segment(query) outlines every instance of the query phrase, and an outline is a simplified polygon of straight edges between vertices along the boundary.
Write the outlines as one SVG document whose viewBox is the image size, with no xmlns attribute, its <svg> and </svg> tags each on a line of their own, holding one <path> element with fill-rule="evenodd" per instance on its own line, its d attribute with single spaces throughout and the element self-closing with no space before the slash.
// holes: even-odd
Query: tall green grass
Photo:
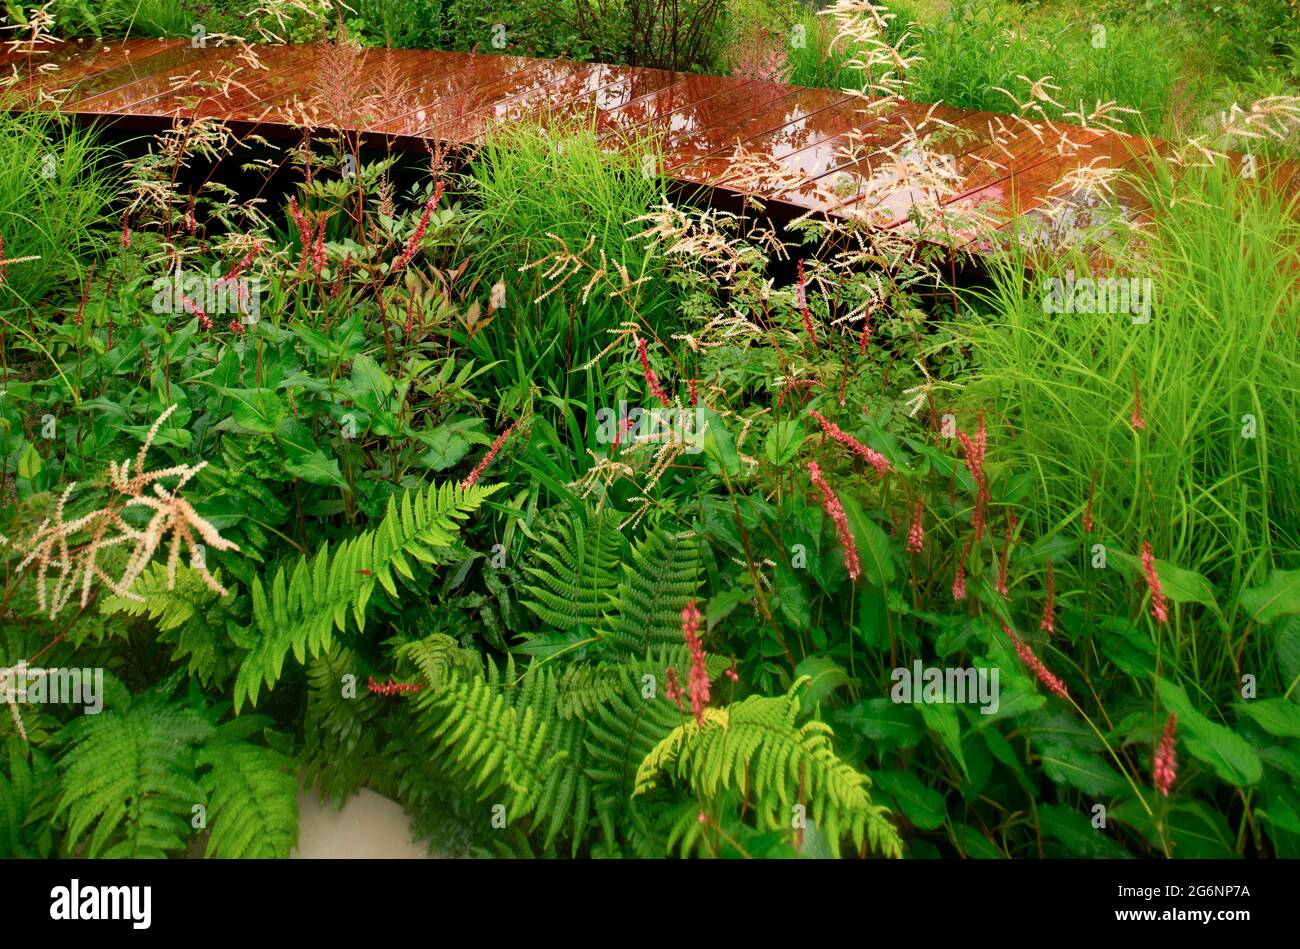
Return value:
<svg viewBox="0 0 1300 949">
<path fill-rule="evenodd" d="M 1167 167 L 1142 185 L 1157 211 L 1142 256 L 1130 255 L 1113 271 L 1116 276 L 1151 277 L 1156 301 L 1149 323 L 1134 323 L 1131 314 L 1044 313 L 1043 279 L 1091 275 L 1081 257 L 1047 261 L 1036 282 L 1023 278 L 1024 257 L 1015 254 L 997 269 L 992 289 L 978 296 L 983 314 L 961 322 L 958 339 L 975 357 L 976 367 L 968 383 L 971 397 L 990 399 L 1015 433 L 1014 441 L 990 442 L 990 457 L 1033 475 L 1034 496 L 1023 505 L 1031 536 L 1083 537 L 1080 519 L 1095 475 L 1093 542 L 1134 555 L 1149 541 L 1157 558 L 1208 577 L 1227 628 L 1240 632 L 1237 597 L 1243 587 L 1264 583 L 1270 569 L 1300 567 L 1300 339 L 1300 226 L 1296 204 L 1221 167 L 1172 175 Z M 1197 628 L 1176 627 L 1173 650 L 1206 676 L 1236 661 L 1210 610 Z M 1119 583 L 1115 570 L 1090 571 L 1086 554 L 1076 564 L 1087 583 L 1108 589 L 1115 612 L 1136 617 L 1134 586 Z M 1137 379 L 1146 430 L 1131 426 Z"/>
<path fill-rule="evenodd" d="M 1027 85 L 1018 76 L 1036 80 L 1051 75 L 1059 89 L 1051 94 L 1065 109 L 1045 104 L 1045 110 L 1053 119 L 1082 105 L 1089 110 L 1099 101 L 1112 101 L 1141 113 L 1128 123 L 1135 132 L 1143 121 L 1157 125 L 1166 113 L 1183 55 L 1178 38 L 1157 24 L 1119 18 L 1095 25 L 1090 19 L 1041 12 L 1032 16 L 1004 0 L 954 0 L 949 14 L 927 23 L 915 23 L 914 49 L 924 61 L 907 75 L 913 84 L 911 95 L 923 101 L 942 101 L 950 106 L 1004 112 L 1015 111 L 1014 103 L 998 87 L 1026 100 Z"/>
<path fill-rule="evenodd" d="M 16 114 L 0 113 L 0 234 L 4 240 L 4 257 L 9 260 L 32 256 L 38 259 L 9 265 L 0 296 L 0 306 L 20 305 L 34 307 L 57 290 L 79 289 L 90 260 L 109 238 L 104 226 L 110 202 L 116 191 L 117 175 L 102 161 L 105 151 L 90 132 L 66 123 L 54 112 L 32 112 Z"/>
<path fill-rule="evenodd" d="M 253 6 L 230 0 L 212 0 L 204 3 L 186 2 L 182 0 L 55 0 L 51 8 L 56 24 L 56 33 L 61 36 L 93 35 L 98 36 L 166 36 L 189 35 L 193 23 L 203 23 L 210 33 L 235 23 L 237 7 Z M 11 23 L 21 23 L 29 11 L 45 5 L 40 3 L 22 2 L 7 5 Z"/>
<path fill-rule="evenodd" d="M 659 321 L 673 319 L 674 292 L 663 280 L 651 279 L 625 298 L 609 299 L 609 286 L 621 283 L 615 264 L 626 267 L 631 280 L 657 276 L 644 242 L 630 239 L 649 225 L 632 222 L 662 201 L 664 183 L 655 173 L 653 142 L 632 142 L 618 152 L 603 149 L 588 122 L 542 126 L 527 123 L 508 127 L 489 137 L 470 164 L 464 186 L 477 210 L 469 230 L 477 236 L 471 249 L 472 267 L 485 297 L 498 280 L 506 289 L 505 305 L 471 343 L 485 357 L 507 360 L 512 378 L 528 371 L 547 381 L 562 380 L 566 371 L 589 360 L 611 341 L 608 330 L 637 317 Z M 582 258 L 587 264 L 541 302 L 536 301 L 556 285 L 544 275 L 550 264 L 522 269 L 565 248 L 575 255 L 592 243 Z M 583 293 L 595 270 L 603 265 L 608 275 Z"/>
</svg>

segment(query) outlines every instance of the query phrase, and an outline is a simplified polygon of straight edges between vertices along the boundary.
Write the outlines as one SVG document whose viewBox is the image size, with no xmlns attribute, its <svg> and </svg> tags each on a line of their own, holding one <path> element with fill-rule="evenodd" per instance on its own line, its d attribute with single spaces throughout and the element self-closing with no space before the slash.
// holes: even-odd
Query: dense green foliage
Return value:
<svg viewBox="0 0 1300 949">
<path fill-rule="evenodd" d="M 1300 477 L 1297 202 L 1219 163 L 1153 162 L 1154 173 L 1119 190 L 1146 195 L 1142 229 L 1104 217 L 1095 194 L 1078 215 L 990 241 L 991 279 L 962 290 L 941 246 L 851 222 L 802 222 L 778 236 L 754 207 L 741 216 L 667 201 L 651 141 L 606 151 L 586 123 L 503 129 L 454 170 L 431 161 L 432 176 L 322 135 L 276 159 L 299 178 L 286 193 L 232 194 L 220 182 L 235 160 L 193 175 L 191 157 L 222 157 L 220 137 L 198 125 L 184 147 L 164 136 L 126 165 L 51 113 L 3 118 L 0 455 L 0 672 L 37 667 L 102 672 L 98 709 L 26 695 L 0 713 L 0 856 L 287 856 L 297 843 L 299 786 L 338 805 L 364 786 L 399 801 L 432 850 L 508 856 L 1300 857 Z M 886 40 L 945 52 L 908 70 L 916 92 L 988 108 L 1007 75 L 1058 73 L 1063 98 L 1117 98 L 1160 118 L 1177 71 L 1138 66 L 1155 26 L 1126 22 L 1110 33 L 1108 65 L 1076 68 L 1093 47 L 1070 18 L 1055 48 L 1030 35 L 990 52 L 1012 15 L 996 5 L 961 3 L 888 26 Z M 488 3 L 359 4 L 348 27 L 374 41 L 465 46 L 501 12 Z M 1150 312 L 1050 311 L 1051 280 L 1113 274 L 1152 282 Z M 799 12 L 812 44 L 793 63 L 802 81 L 855 84 L 863 73 Z M 990 695 L 899 694 L 918 666 L 994 684 Z M 207 279 L 191 300 L 158 290 L 177 266 Z M 603 56 L 604 41 L 559 32 L 550 50 Z M 288 3 L 286 26 L 306 36 L 325 22 Z M 121 30 L 130 4 L 98 11 L 100 29 Z M 754 12 L 733 4 L 724 31 Z"/>
</svg>

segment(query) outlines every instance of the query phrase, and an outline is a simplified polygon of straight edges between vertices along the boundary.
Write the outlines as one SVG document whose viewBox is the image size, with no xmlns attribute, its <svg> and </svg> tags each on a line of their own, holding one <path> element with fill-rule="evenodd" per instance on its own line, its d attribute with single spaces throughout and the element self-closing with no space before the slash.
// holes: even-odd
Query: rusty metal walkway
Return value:
<svg viewBox="0 0 1300 949">
<path fill-rule="evenodd" d="M 1132 169 L 1165 143 L 1099 129 L 891 100 L 886 110 L 869 108 L 871 101 L 843 92 L 661 70 L 483 54 L 302 45 L 191 47 L 188 39 L 137 39 L 104 44 L 82 41 L 0 52 L 0 73 L 9 77 L 3 104 L 10 109 L 54 106 L 85 121 L 154 132 L 178 121 L 211 118 L 270 139 L 296 137 L 306 128 L 338 128 L 394 150 L 474 143 L 492 127 L 518 120 L 550 122 L 562 117 L 587 118 L 612 148 L 640 133 L 654 136 L 665 173 L 677 182 L 760 199 L 788 217 L 811 213 L 860 217 L 881 228 L 907 226 L 912 208 L 978 214 L 987 226 L 1007 228 L 1018 217 L 1070 199 L 1089 170 Z M 1271 169 L 1281 187 L 1293 189 L 1300 181 L 1295 162 Z M 1124 200 L 1137 212 L 1141 202 L 1129 193 Z"/>
</svg>

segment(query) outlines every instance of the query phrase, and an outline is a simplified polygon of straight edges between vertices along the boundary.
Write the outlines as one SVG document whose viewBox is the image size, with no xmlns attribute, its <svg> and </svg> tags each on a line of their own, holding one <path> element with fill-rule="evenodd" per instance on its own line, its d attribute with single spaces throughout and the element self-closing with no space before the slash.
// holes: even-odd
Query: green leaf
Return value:
<svg viewBox="0 0 1300 949">
<path fill-rule="evenodd" d="M 1128 785 L 1120 775 L 1098 756 L 1076 747 L 1063 744 L 1045 744 L 1039 749 L 1044 771 L 1052 781 L 1073 787 L 1087 794 L 1116 796 L 1128 790 Z"/>
<path fill-rule="evenodd" d="M 922 704 L 917 706 L 927 728 L 937 734 L 946 748 L 956 761 L 969 782 L 970 777 L 961 743 L 960 724 L 955 706 L 947 704 Z"/>
<path fill-rule="evenodd" d="M 896 571 L 889 540 L 883 529 L 865 514 L 856 499 L 840 494 L 840 501 L 844 508 L 848 525 L 857 545 L 864 578 L 873 585 L 883 588 L 889 585 L 895 579 Z"/>
<path fill-rule="evenodd" d="M 914 706 L 897 704 L 887 698 L 877 697 L 863 702 L 839 716 L 846 726 L 870 741 L 886 743 L 905 748 L 915 746 L 924 735 L 920 717 Z"/>
<path fill-rule="evenodd" d="M 1052 804 L 1045 804 L 1038 807 L 1039 825 L 1043 835 L 1061 842 L 1072 857 L 1123 858 L 1129 856 L 1114 840 L 1109 837 L 1104 829 L 1094 828 L 1090 819 L 1078 810 Z"/>
<path fill-rule="evenodd" d="M 795 680 L 805 676 L 811 677 L 799 694 L 802 712 L 808 713 L 835 690 L 842 687 L 851 686 L 854 682 L 844 670 L 828 657 L 822 656 L 808 656 L 799 663 L 794 672 Z"/>
<path fill-rule="evenodd" d="M 285 414 L 285 409 L 274 390 L 263 388 L 258 389 L 226 388 L 219 389 L 222 395 L 232 399 L 232 414 L 236 423 L 243 428 L 260 433 L 274 433 Z"/>
<path fill-rule="evenodd" d="M 725 474 L 729 477 L 734 477 L 740 473 L 740 462 L 733 437 L 726 427 L 721 416 L 712 409 L 702 408 L 700 412 L 700 420 L 704 429 L 702 443 L 707 469 L 714 474 Z"/>
<path fill-rule="evenodd" d="M 1196 603 L 1208 606 L 1217 610 L 1217 604 L 1212 584 L 1202 575 L 1193 571 L 1178 567 L 1166 561 L 1155 559 L 1156 573 L 1166 597 L 1174 603 Z M 1126 565 L 1130 571 L 1141 573 L 1142 568 L 1140 558 L 1122 551 L 1114 550 L 1110 552 L 1111 559 Z"/>
<path fill-rule="evenodd" d="M 946 804 L 942 795 L 925 785 L 910 772 L 898 771 L 872 771 L 871 776 L 873 781 L 907 817 L 911 823 L 921 830 L 934 830 L 943 825 L 946 819 Z"/>
<path fill-rule="evenodd" d="M 1265 585 L 1245 589 L 1240 592 L 1240 602 L 1255 621 L 1267 626 L 1279 617 L 1300 613 L 1300 570 L 1274 570 Z"/>
<path fill-rule="evenodd" d="M 1280 737 L 1300 738 L 1300 706 L 1282 698 L 1270 698 L 1234 703 L 1234 708 L 1254 721 L 1269 734 Z"/>
<path fill-rule="evenodd" d="M 417 437 L 428 449 L 421 457 L 421 463 L 435 471 L 443 471 L 459 463 L 469 450 L 470 442 L 463 432 L 450 425 L 445 424 L 430 432 L 418 432 Z"/>
<path fill-rule="evenodd" d="M 19 477 L 30 480 L 43 469 L 43 460 L 29 441 L 25 446 L 19 458 L 17 469 Z"/>
<path fill-rule="evenodd" d="M 1165 820 L 1172 846 L 1172 855 L 1176 858 L 1204 859 L 1229 858 L 1237 856 L 1233 848 L 1234 836 L 1223 816 L 1197 801 L 1184 801 L 1170 808 Z"/>
<path fill-rule="evenodd" d="M 1157 678 L 1157 687 L 1163 704 L 1178 716 L 1178 722 L 1186 746 L 1193 756 L 1209 766 L 1223 780 L 1238 787 L 1253 785 L 1259 781 L 1263 772 L 1263 764 L 1254 748 L 1230 728 L 1210 720 L 1193 706 L 1182 687 L 1163 678 Z"/>
<path fill-rule="evenodd" d="M 1275 656 L 1288 687 L 1300 677 L 1300 616 L 1290 616 L 1276 627 Z"/>
<path fill-rule="evenodd" d="M 350 491 L 347 481 L 342 477 L 337 459 L 327 457 L 319 448 L 296 463 L 285 463 L 285 470 L 295 477 L 312 484 L 335 486 Z"/>
<path fill-rule="evenodd" d="M 793 629 L 802 632 L 808 629 L 812 620 L 811 605 L 803 585 L 797 573 L 787 569 L 782 565 L 776 569 L 773 584 L 778 606 L 782 615 Z"/>
<path fill-rule="evenodd" d="M 765 455 L 774 466 L 787 466 L 796 456 L 804 440 L 804 432 L 802 426 L 794 420 L 782 420 L 777 422 L 769 432 L 765 445 Z"/>
</svg>

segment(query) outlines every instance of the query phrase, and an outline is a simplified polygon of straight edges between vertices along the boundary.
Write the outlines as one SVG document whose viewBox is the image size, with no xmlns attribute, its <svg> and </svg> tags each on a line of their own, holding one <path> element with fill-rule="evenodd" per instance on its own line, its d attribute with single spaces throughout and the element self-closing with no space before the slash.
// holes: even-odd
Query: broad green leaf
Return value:
<svg viewBox="0 0 1300 949">
<path fill-rule="evenodd" d="M 804 440 L 804 431 L 802 426 L 794 420 L 782 420 L 775 423 L 768 435 L 765 445 L 765 455 L 774 466 L 787 466 L 796 456 Z"/>
<path fill-rule="evenodd" d="M 1222 780 L 1239 787 L 1252 785 L 1258 782 L 1263 772 L 1263 764 L 1254 748 L 1239 735 L 1226 726 L 1213 721 L 1198 711 L 1192 703 L 1181 686 L 1163 678 L 1157 678 L 1157 686 L 1163 705 L 1177 715 L 1179 729 L 1185 745 L 1194 757 L 1208 765 Z"/>
<path fill-rule="evenodd" d="M 429 449 L 421 456 L 421 462 L 434 471 L 442 471 L 459 463 L 466 454 L 470 445 L 469 439 L 461 432 L 449 425 L 443 425 L 430 432 L 421 432 L 416 435 Z"/>
<path fill-rule="evenodd" d="M 740 472 L 740 462 L 733 438 L 720 415 L 710 408 L 701 408 L 700 413 L 700 420 L 704 429 L 702 443 L 707 469 L 714 474 L 725 474 L 729 477 L 736 477 Z"/>
<path fill-rule="evenodd" d="M 30 480 L 36 476 L 43 468 L 43 460 L 32 444 L 27 442 L 19 458 L 17 469 L 19 477 Z"/>
<path fill-rule="evenodd" d="M 1068 785 L 1087 794 L 1117 796 L 1130 789 L 1127 782 L 1106 762 L 1097 755 L 1073 746 L 1061 744 L 1047 744 L 1038 749 L 1044 771 L 1052 781 Z"/>
<path fill-rule="evenodd" d="M 809 628 L 812 619 L 811 605 L 798 571 L 792 571 L 781 565 L 775 571 L 773 587 L 781 614 L 794 630 L 802 632 Z"/>
<path fill-rule="evenodd" d="M 1300 613 L 1300 570 L 1274 570 L 1264 585 L 1242 590 L 1239 598 L 1242 605 L 1256 622 L 1267 625 L 1279 617 Z"/>
<path fill-rule="evenodd" d="M 928 729 L 936 733 L 949 752 L 957 762 L 967 780 L 971 780 L 961 743 L 960 723 L 955 706 L 947 704 L 922 704 L 917 706 Z"/>
<path fill-rule="evenodd" d="M 809 681 L 799 693 L 802 711 L 806 713 L 816 708 L 817 704 L 825 699 L 836 689 L 853 685 L 854 680 L 828 656 L 808 656 L 801 661 L 795 669 L 794 676 L 796 680 L 803 676 L 810 676 Z"/>
<path fill-rule="evenodd" d="M 295 463 L 286 463 L 285 468 L 288 473 L 302 480 L 313 484 L 334 486 L 350 491 L 347 481 L 342 477 L 337 459 L 328 457 L 319 449 Z"/>
<path fill-rule="evenodd" d="M 865 514 L 856 499 L 843 494 L 838 494 L 846 515 L 847 523 L 856 543 L 864 579 L 878 587 L 886 587 L 895 579 L 896 571 L 889 540 L 883 529 Z"/>
<path fill-rule="evenodd" d="M 1053 804 L 1043 804 L 1038 807 L 1039 826 L 1044 836 L 1058 841 L 1064 845 L 1070 856 L 1102 858 L 1124 858 L 1130 856 L 1109 835 L 1106 829 L 1093 827 L 1090 817 L 1085 812 Z"/>
<path fill-rule="evenodd" d="M 914 706 L 896 704 L 887 698 L 877 697 L 862 702 L 839 717 L 848 727 L 870 741 L 886 743 L 905 748 L 915 746 L 924 735 L 921 718 Z"/>
<path fill-rule="evenodd" d="M 268 389 L 220 388 L 221 394 L 232 399 L 232 414 L 236 423 L 243 428 L 260 433 L 274 433 L 281 420 L 286 415 L 284 407 L 275 391 Z"/>
<path fill-rule="evenodd" d="M 1198 859 L 1229 858 L 1238 856 L 1234 850 L 1234 835 L 1222 815 L 1198 801 L 1185 801 L 1172 806 L 1166 816 L 1166 823 L 1172 846 L 1172 857 Z"/>
<path fill-rule="evenodd" d="M 1174 603 L 1197 603 L 1217 609 L 1217 605 L 1213 585 L 1201 574 L 1177 566 L 1157 558 L 1155 562 L 1156 573 L 1166 597 Z M 1130 572 L 1141 573 L 1142 569 L 1140 558 L 1119 550 L 1111 550 L 1108 556 L 1128 567 Z"/>
<path fill-rule="evenodd" d="M 1254 721 L 1269 734 L 1281 737 L 1300 738 L 1300 706 L 1282 698 L 1267 698 L 1255 700 L 1236 702 L 1234 708 Z"/>
<path fill-rule="evenodd" d="M 881 792 L 887 801 L 902 811 L 913 825 L 922 830 L 933 830 L 943 825 L 946 818 L 946 805 L 943 796 L 923 783 L 909 771 L 872 771 L 870 777 L 879 790 L 873 792 L 873 796 Z"/>
</svg>

